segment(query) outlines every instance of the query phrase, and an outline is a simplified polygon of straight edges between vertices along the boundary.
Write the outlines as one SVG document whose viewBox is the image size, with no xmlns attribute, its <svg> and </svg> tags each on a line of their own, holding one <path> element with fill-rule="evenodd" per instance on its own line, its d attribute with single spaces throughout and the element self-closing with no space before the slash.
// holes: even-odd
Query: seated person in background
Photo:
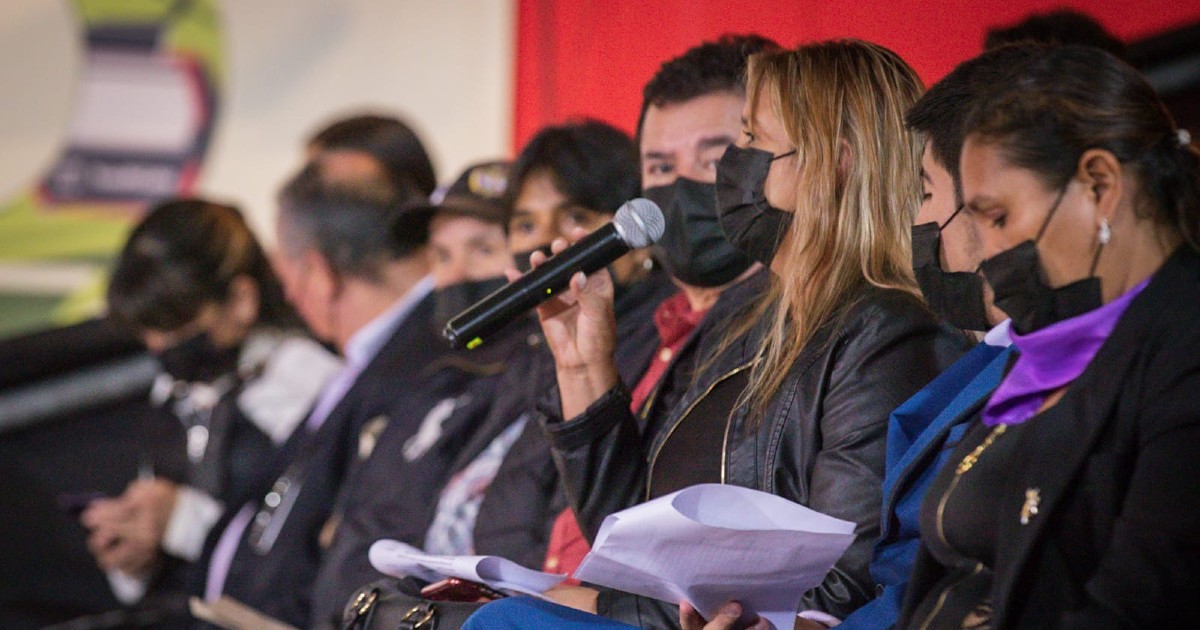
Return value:
<svg viewBox="0 0 1200 630">
<path fill-rule="evenodd" d="M 323 180 L 319 163 L 308 166 L 282 191 L 278 223 L 279 265 L 288 297 L 316 336 L 332 343 L 345 358 L 345 367 L 329 382 L 279 457 L 260 466 L 260 478 L 251 491 L 228 503 L 227 512 L 208 540 L 203 594 L 211 600 L 225 594 L 276 618 L 301 627 L 309 622 L 311 585 L 322 553 L 320 536 L 347 470 L 359 452 L 361 439 L 397 417 L 393 409 L 404 403 L 413 408 L 434 404 L 436 393 L 413 367 L 435 363 L 445 350 L 429 326 L 433 305 L 426 253 L 418 239 L 398 239 L 389 229 L 407 198 L 398 197 L 386 181 L 334 185 Z"/>
<path fill-rule="evenodd" d="M 802 608 L 844 616 L 869 600 L 874 590 L 868 571 L 871 548 L 878 532 L 887 414 L 961 355 L 962 338 L 942 328 L 919 298 L 912 271 L 908 236 L 921 194 L 916 164 L 921 144 L 904 126 L 903 113 L 922 92 L 917 75 L 892 52 L 865 42 L 838 40 L 750 56 L 742 141 L 727 149 L 717 169 L 716 194 L 720 223 L 731 244 L 772 271 L 772 286 L 763 298 L 743 306 L 724 333 L 697 351 L 703 361 L 646 452 L 647 439 L 629 410 L 629 393 L 611 367 L 611 285 L 603 274 L 574 278 L 570 292 L 538 309 L 543 328 L 556 360 L 559 399 L 541 408 L 574 506 L 586 532 L 593 532 L 605 515 L 622 508 L 610 495 L 636 502 L 704 482 L 731 483 L 770 492 L 856 524 L 856 540 L 820 586 L 801 596 Z M 581 595 L 570 602 L 640 626 L 676 626 L 679 612 L 662 603 L 604 590 L 589 601 Z M 523 602 L 515 599 L 496 608 L 520 608 Z"/>
<path fill-rule="evenodd" d="M 1122 41 L 1109 32 L 1094 18 L 1084 13 L 1069 9 L 1058 9 L 1043 13 L 1034 13 L 1015 23 L 995 26 L 988 29 L 985 36 L 984 50 L 992 50 L 1008 44 L 1021 43 L 1039 43 L 1053 45 L 1088 45 L 1104 50 L 1122 59 L 1126 58 L 1127 48 Z"/>
<path fill-rule="evenodd" d="M 637 150 L 632 137 L 610 125 L 592 120 L 548 127 L 536 133 L 515 159 L 509 195 L 514 210 L 508 226 L 516 264 L 527 267 L 533 250 L 548 251 L 549 242 L 579 228 L 590 232 L 607 224 L 623 204 L 639 194 Z M 533 569 L 543 567 L 555 517 L 567 508 L 548 444 L 537 423 L 525 422 L 523 432 L 501 464 L 482 501 L 472 543 L 476 552 L 503 556 Z M 614 315 L 622 338 L 616 346 L 617 370 L 626 378 L 637 378 L 650 362 L 658 339 L 651 317 L 658 305 L 676 290 L 662 270 L 654 267 L 646 250 L 635 250 L 608 265 L 620 296 L 614 303 Z M 553 386 L 553 361 L 543 344 L 538 355 L 537 382 L 499 410 L 498 415 L 527 418 L 547 389 Z"/>
<path fill-rule="evenodd" d="M 1136 71 L 1108 53 L 1092 47 L 1064 46 L 1044 50 L 1016 66 L 974 102 L 964 124 L 961 175 L 965 212 L 977 223 L 986 256 L 981 270 L 994 291 L 996 305 L 1012 318 L 1011 340 L 1019 353 L 1010 370 L 929 488 L 920 510 L 921 545 L 905 598 L 898 628 L 1190 628 L 1200 614 L 1197 533 L 1200 529 L 1200 408 L 1195 401 L 1200 381 L 1200 223 L 1200 158 L 1187 133 L 1176 128 L 1158 96 Z"/>
<path fill-rule="evenodd" d="M 525 146 L 515 161 L 510 194 L 513 210 L 508 230 L 517 268 L 527 271 L 533 251 L 549 252 L 549 244 L 579 228 L 590 232 L 610 222 L 617 208 L 640 193 L 637 147 L 628 134 L 598 121 L 583 121 L 541 129 Z M 506 458 L 493 489 L 484 500 L 482 526 L 489 531 L 476 532 L 484 547 L 532 568 L 559 572 L 571 570 L 558 564 L 559 552 L 547 547 L 573 546 L 579 536 L 564 537 L 564 518 L 573 521 L 558 488 L 558 474 L 539 426 L 529 424 L 510 458 Z M 654 266 L 649 250 L 634 250 L 608 266 L 617 288 L 614 309 L 618 327 L 618 370 L 625 378 L 636 379 L 645 371 L 658 344 L 658 334 L 651 320 L 656 308 L 677 290 L 660 268 Z M 514 506 L 530 495 L 555 500 L 546 502 L 539 499 L 538 511 L 553 507 L 556 511 L 539 521 L 522 514 Z M 544 353 L 544 381 L 525 400 L 519 414 L 532 410 L 538 397 L 553 384 L 552 358 Z"/>
<path fill-rule="evenodd" d="M 339 119 L 325 126 L 310 137 L 305 148 L 307 162 L 326 157 L 323 169 L 328 177 L 337 181 L 377 178 L 387 181 L 395 191 L 408 191 L 415 196 L 427 198 L 433 193 L 437 185 L 436 174 L 424 144 L 410 127 L 396 117 L 379 114 L 365 113 Z"/>
<path fill-rule="evenodd" d="M 532 318 L 511 325 L 473 351 L 449 351 L 432 364 L 408 366 L 410 372 L 423 374 L 442 392 L 435 404 L 419 408 L 397 409 L 396 413 L 414 416 L 404 422 L 393 422 L 370 438 L 371 449 L 362 449 L 340 492 L 326 531 L 325 552 L 314 587 L 311 628 L 339 625 L 344 605 L 357 588 L 383 577 L 369 564 L 368 547 L 381 538 L 397 539 L 419 547 L 423 545 L 443 487 L 464 459 L 474 457 L 499 439 L 492 453 L 500 457 L 521 429 L 508 429 L 509 418 L 503 423 L 488 423 L 486 417 L 498 399 L 508 394 L 500 382 L 521 383 L 536 376 L 529 368 L 541 342 Z M 489 161 L 467 168 L 436 204 L 421 202 L 400 214 L 390 229 L 397 235 L 412 235 L 426 244 L 434 286 L 433 309 L 424 325 L 438 337 L 448 320 L 504 284 L 503 272 L 512 262 L 505 235 L 509 213 L 504 201 L 509 164 Z M 486 472 L 481 472 L 472 479 L 486 485 Z M 464 511 L 478 510 L 477 502 L 463 507 Z"/>
<path fill-rule="evenodd" d="M 88 545 L 101 567 L 108 572 L 115 593 L 127 603 L 137 600 L 160 568 L 159 585 L 179 592 L 187 582 L 185 565 L 199 558 L 208 532 L 221 515 L 225 502 L 246 491 L 260 462 L 270 457 L 299 424 L 322 387 L 341 365 L 335 357 L 306 335 L 301 322 L 287 302 L 267 258 L 238 209 L 197 199 L 168 201 L 153 208 L 132 232 L 118 259 L 108 289 L 108 316 L 137 334 L 163 366 L 151 393 L 153 402 L 175 415 L 184 426 L 189 470 L 184 485 L 156 476 L 150 468 L 120 496 L 91 502 L 81 519 L 90 532 Z"/>
</svg>

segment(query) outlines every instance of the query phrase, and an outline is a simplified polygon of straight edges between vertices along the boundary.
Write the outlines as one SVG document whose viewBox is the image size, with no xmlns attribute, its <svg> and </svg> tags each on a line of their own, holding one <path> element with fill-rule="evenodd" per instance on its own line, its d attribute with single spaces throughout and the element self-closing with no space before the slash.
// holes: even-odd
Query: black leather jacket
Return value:
<svg viewBox="0 0 1200 630">
<path fill-rule="evenodd" d="M 695 362 L 699 372 L 675 403 L 652 440 L 645 440 L 629 407 L 629 392 L 621 383 L 579 416 L 564 422 L 557 401 L 548 399 L 542 406 L 543 421 L 568 494 L 586 536 L 593 537 L 604 517 L 659 493 L 649 485 L 664 449 L 670 448 L 672 432 L 697 408 L 732 409 L 725 424 L 719 481 L 774 493 L 829 515 L 857 523 L 856 540 L 820 586 L 804 594 L 800 610 L 816 609 L 841 618 L 871 599 L 876 591 L 868 571 L 873 543 L 878 534 L 888 414 L 959 357 L 968 345 L 963 336 L 940 324 L 920 300 L 902 291 L 863 287 L 839 317 L 820 328 L 791 369 L 760 422 L 749 422 L 746 409 L 733 405 L 748 376 L 766 325 L 765 321 L 712 360 Z M 642 597 L 604 590 L 598 601 L 598 613 L 643 627 L 677 627 L 677 609 Z M 697 357 L 709 356 L 729 324 L 748 306 L 747 293 L 762 289 L 750 280 L 728 290 L 697 330 Z"/>
</svg>

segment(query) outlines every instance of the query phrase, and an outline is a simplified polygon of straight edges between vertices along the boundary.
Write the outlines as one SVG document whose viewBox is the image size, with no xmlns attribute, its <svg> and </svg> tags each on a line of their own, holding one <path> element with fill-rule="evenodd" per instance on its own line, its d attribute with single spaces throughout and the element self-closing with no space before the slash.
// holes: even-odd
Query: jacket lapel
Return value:
<svg viewBox="0 0 1200 630">
<path fill-rule="evenodd" d="M 1011 350 L 980 344 L 893 413 L 889 421 L 888 464 L 883 486 L 884 500 L 882 537 L 887 537 L 891 524 L 888 515 L 893 511 L 908 478 L 915 472 L 919 472 L 933 450 L 942 448 L 948 431 L 977 410 L 1000 382 Z M 924 419 L 935 413 L 934 420 L 925 425 Z M 914 434 L 916 439 L 907 439 Z"/>
</svg>

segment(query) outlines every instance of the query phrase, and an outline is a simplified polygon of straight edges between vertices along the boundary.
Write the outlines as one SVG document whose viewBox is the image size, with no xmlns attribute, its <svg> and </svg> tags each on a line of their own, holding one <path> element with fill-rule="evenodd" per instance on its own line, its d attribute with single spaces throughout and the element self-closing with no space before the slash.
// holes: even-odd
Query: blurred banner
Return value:
<svg viewBox="0 0 1200 630">
<path fill-rule="evenodd" d="M 81 55 L 72 109 L 58 156 L 37 184 L 14 199 L 0 201 L 0 338 L 76 320 L 100 310 L 105 273 L 131 225 L 152 201 L 193 192 L 218 112 L 224 68 L 220 23 L 214 0 L 72 0 L 71 7 L 78 21 Z"/>
</svg>

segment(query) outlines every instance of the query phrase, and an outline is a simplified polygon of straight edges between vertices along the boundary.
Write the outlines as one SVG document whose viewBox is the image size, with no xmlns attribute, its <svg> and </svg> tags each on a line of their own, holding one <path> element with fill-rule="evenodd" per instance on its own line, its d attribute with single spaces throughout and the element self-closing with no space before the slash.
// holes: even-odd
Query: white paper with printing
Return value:
<svg viewBox="0 0 1200 630">
<path fill-rule="evenodd" d="M 567 575 L 544 573 L 525 568 L 509 560 L 494 556 L 452 556 L 428 554 L 408 544 L 394 540 L 383 539 L 373 543 L 369 551 L 369 559 L 373 567 L 382 573 L 395 577 L 410 575 L 431 582 L 453 577 L 483 583 L 495 588 L 538 596 L 546 590 L 562 582 Z"/>
<path fill-rule="evenodd" d="M 725 602 L 735 599 L 781 628 L 792 628 L 802 593 L 820 584 L 854 539 L 854 523 L 827 516 L 780 497 L 748 488 L 702 483 L 613 514 L 603 521 L 592 549 L 573 576 L 580 580 L 674 603 L 688 601 L 709 620 Z"/>
</svg>

